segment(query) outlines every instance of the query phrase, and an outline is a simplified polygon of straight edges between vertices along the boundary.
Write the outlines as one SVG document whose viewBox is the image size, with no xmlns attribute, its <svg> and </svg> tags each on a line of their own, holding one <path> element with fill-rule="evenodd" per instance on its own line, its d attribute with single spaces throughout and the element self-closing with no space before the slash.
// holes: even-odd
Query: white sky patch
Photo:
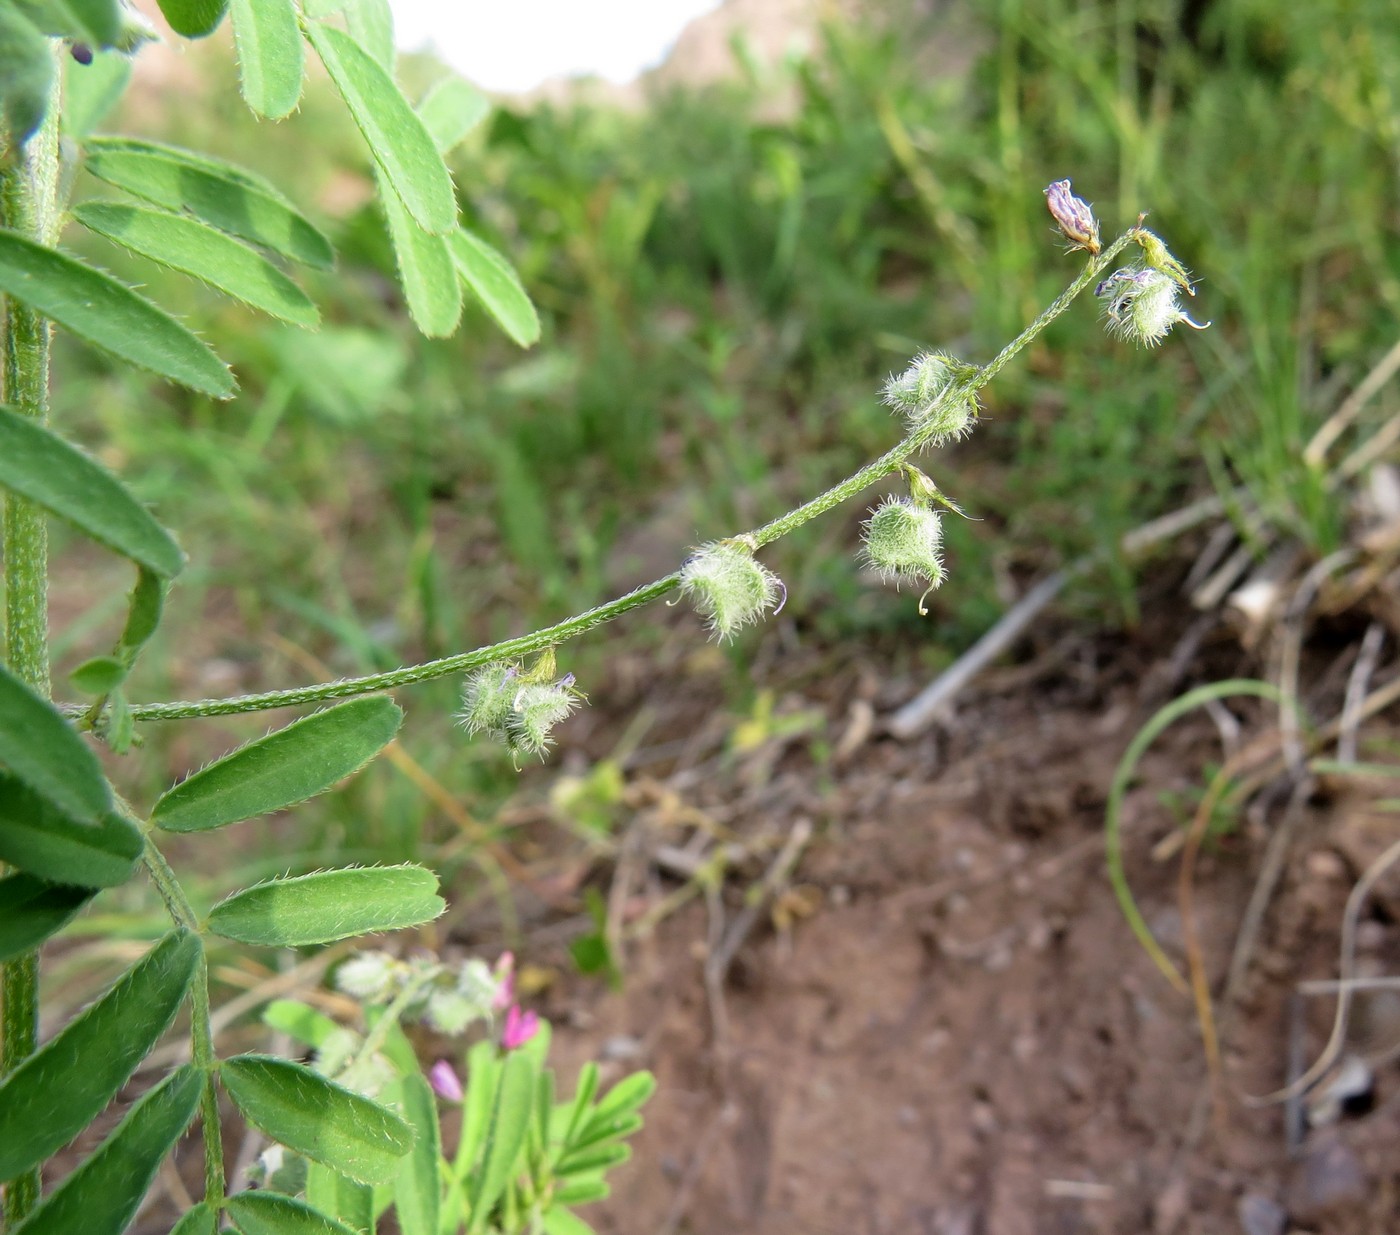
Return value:
<svg viewBox="0 0 1400 1235">
<path fill-rule="evenodd" d="M 622 84 L 659 63 L 687 22 L 718 7 L 720 0 L 470 0 L 391 0 L 399 48 L 406 53 L 433 49 L 441 59 L 474 84 L 493 92 L 524 92 L 555 76 L 595 75 Z"/>
</svg>

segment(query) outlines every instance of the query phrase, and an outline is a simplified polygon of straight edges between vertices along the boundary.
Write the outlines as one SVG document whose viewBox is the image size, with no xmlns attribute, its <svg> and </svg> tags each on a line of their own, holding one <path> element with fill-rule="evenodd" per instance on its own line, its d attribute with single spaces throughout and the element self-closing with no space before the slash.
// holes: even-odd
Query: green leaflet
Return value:
<svg viewBox="0 0 1400 1235">
<path fill-rule="evenodd" d="M 95 894 L 94 889 L 51 883 L 25 873 L 17 873 L 0 880 L 0 964 L 32 950 L 70 921 Z"/>
<path fill-rule="evenodd" d="M 374 160 L 415 221 L 427 232 L 441 234 L 450 232 L 456 224 L 457 206 L 451 178 L 430 134 L 384 68 L 349 36 L 331 26 L 310 22 L 306 32 L 367 143 Z"/>
<path fill-rule="evenodd" d="M 95 461 L 35 420 L 0 404 L 0 484 L 59 516 L 99 543 L 167 578 L 181 571 L 186 558 L 171 536 L 117 478 Z"/>
<path fill-rule="evenodd" d="M 54 78 L 54 65 L 46 39 L 22 13 L 8 5 L 0 5 L 0 112 L 3 116 L 4 130 L 0 136 L 7 138 L 6 144 L 22 145 L 38 129 L 44 118 Z"/>
<path fill-rule="evenodd" d="M 23 1061 L 0 1085 L 0 1179 L 10 1179 L 36 1165 L 76 1136 L 108 1103 L 169 1026 L 191 982 L 201 950 L 199 937 L 179 928 L 169 934 L 121 977 L 107 994 L 81 1014 L 35 1054 Z"/>
<path fill-rule="evenodd" d="M 105 696 L 122 684 L 127 674 L 127 667 L 115 656 L 101 656 L 92 658 L 78 666 L 69 674 L 69 680 L 80 693 L 92 696 Z"/>
<path fill-rule="evenodd" d="M 301 96 L 304 65 L 304 53 L 294 0 L 232 0 L 231 9 L 244 98 L 252 110 L 269 119 L 282 119 L 294 110 Z"/>
<path fill-rule="evenodd" d="M 446 236 L 428 234 L 414 221 L 398 197 L 380 175 L 380 201 L 385 214 L 411 316 L 421 333 L 428 337 L 440 338 L 450 336 L 457 327 L 462 312 L 462 291 Z"/>
<path fill-rule="evenodd" d="M 0 772 L 0 859 L 41 878 L 88 887 L 118 886 L 130 879 L 142 850 L 142 837 L 134 825 L 115 812 L 106 812 L 94 823 L 79 823 L 57 809 L 14 777 Z"/>
<path fill-rule="evenodd" d="M 226 1208 L 242 1235 L 353 1235 L 353 1229 L 298 1200 L 269 1191 L 246 1191 L 229 1198 Z"/>
<path fill-rule="evenodd" d="M 207 36 L 218 27 L 228 6 L 228 0 L 158 0 L 159 8 L 174 32 L 186 38 L 197 38 Z"/>
<path fill-rule="evenodd" d="M 218 1210 L 206 1202 L 201 1202 L 185 1212 L 171 1230 L 170 1235 L 217 1235 L 219 1218 Z"/>
<path fill-rule="evenodd" d="M 420 103 L 417 110 L 440 153 L 445 154 L 462 141 L 466 136 L 490 112 L 490 104 L 485 95 L 461 77 L 449 76 L 436 83 Z"/>
<path fill-rule="evenodd" d="M 349 701 L 312 714 L 240 748 L 170 789 L 157 801 L 151 818 L 163 830 L 184 832 L 208 830 L 282 809 L 324 792 L 368 763 L 396 734 L 404 714 L 387 696 L 371 696 Z"/>
<path fill-rule="evenodd" d="M 199 279 L 230 296 L 279 319 L 308 328 L 319 324 L 319 312 L 302 290 L 269 261 L 243 243 L 197 220 L 164 211 L 112 202 L 81 203 L 72 213 L 79 223 L 139 255 Z"/>
<path fill-rule="evenodd" d="M 185 1064 L 141 1098 L 106 1140 L 23 1222 L 13 1228 L 13 1235 L 118 1235 L 129 1226 L 162 1161 L 193 1118 L 201 1088 L 200 1072 Z"/>
<path fill-rule="evenodd" d="M 398 1162 L 412 1148 L 413 1132 L 397 1115 L 367 1098 L 343 1088 L 303 1066 L 269 1056 L 243 1055 L 223 1062 L 220 1071 L 222 1083 L 249 1122 L 286 1147 L 363 1183 L 388 1183 L 397 1174 Z"/>
<path fill-rule="evenodd" d="M 117 0 L 12 0 L 13 7 L 21 11 L 42 33 L 52 36 L 84 41 L 100 46 L 110 46 L 119 39 L 122 23 Z"/>
<path fill-rule="evenodd" d="M 535 1081 L 535 1061 L 519 1051 L 507 1055 L 499 1070 L 499 1077 L 479 1171 L 472 1194 L 470 1219 L 467 1228 L 469 1234 L 482 1231 L 494 1205 L 515 1173 L 517 1159 L 524 1144 L 532 1116 Z"/>
<path fill-rule="evenodd" d="M 262 1021 L 271 1028 L 287 1035 L 297 1042 L 318 1050 L 333 1036 L 343 1032 L 337 1023 L 311 1007 L 296 1000 L 278 999 L 267 1004 L 262 1013 Z"/>
<path fill-rule="evenodd" d="M 535 309 L 510 263 L 495 249 L 467 231 L 459 229 L 450 238 L 454 262 L 463 281 L 510 338 L 522 347 L 528 347 L 539 339 L 540 323 Z"/>
<path fill-rule="evenodd" d="M 0 289 L 90 343 L 129 362 L 201 392 L 220 398 L 230 397 L 237 388 L 230 371 L 206 345 L 173 318 L 118 281 L 52 249 L 37 244 L 12 232 L 0 230 Z"/>
<path fill-rule="evenodd" d="M 273 187 L 242 168 L 173 147 L 134 139 L 100 138 L 88 142 L 85 166 L 95 177 L 171 211 L 185 212 L 217 228 L 296 261 L 319 268 L 330 268 L 334 257 L 330 242 Z"/>
<path fill-rule="evenodd" d="M 419 865 L 330 870 L 293 878 L 274 880 L 238 892 L 214 907 L 208 918 L 208 929 L 215 934 L 244 943 L 268 946 L 300 946 L 323 943 L 368 933 L 400 929 L 434 919 L 445 910 L 445 902 L 437 894 L 437 876 Z"/>
<path fill-rule="evenodd" d="M 307 18 L 320 19 L 339 14 L 343 16 L 350 37 L 388 71 L 392 74 L 396 58 L 392 11 L 387 0 L 305 0 L 302 8 Z"/>
<path fill-rule="evenodd" d="M 307 1165 L 305 1195 L 308 1203 L 323 1213 L 331 1215 L 360 1235 L 374 1235 L 374 1187 L 360 1183 L 323 1164 L 312 1162 Z"/>
<path fill-rule="evenodd" d="M 556 1202 L 544 1215 L 543 1224 L 546 1235 L 595 1235 L 593 1228 L 558 1202 L 556 1193 Z M 606 1194 L 606 1184 L 603 1190 Z"/>
<path fill-rule="evenodd" d="M 439 1235 L 440 1184 L 439 1177 L 441 1142 L 436 1100 L 429 1084 L 419 1072 L 405 1076 L 401 1108 L 416 1136 L 415 1148 L 401 1161 L 394 1190 L 395 1206 L 401 1235 Z"/>
<path fill-rule="evenodd" d="M 111 791 L 94 754 L 54 707 L 17 678 L 6 668 L 0 665 L 0 766 L 78 823 L 92 824 L 112 809 Z"/>
<path fill-rule="evenodd" d="M 85 66 L 70 60 L 66 66 L 61 121 L 64 134 L 79 144 L 89 137 L 110 112 L 123 93 L 130 79 L 132 58 L 118 51 L 104 52 L 95 52 L 93 63 Z"/>
</svg>

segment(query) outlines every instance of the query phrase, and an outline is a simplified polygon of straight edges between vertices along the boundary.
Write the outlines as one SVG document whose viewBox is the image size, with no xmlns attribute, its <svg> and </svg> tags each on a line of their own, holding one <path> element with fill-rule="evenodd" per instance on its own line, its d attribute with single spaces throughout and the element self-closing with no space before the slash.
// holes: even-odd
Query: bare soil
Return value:
<svg viewBox="0 0 1400 1235">
<path fill-rule="evenodd" d="M 1252 1105 L 1245 1098 L 1278 1089 L 1322 1047 L 1333 1000 L 1294 996 L 1299 980 L 1336 977 L 1343 903 L 1365 864 L 1400 831 L 1363 796 L 1318 788 L 1301 801 L 1282 872 L 1232 1003 L 1217 997 L 1284 800 L 1273 800 L 1206 852 L 1196 879 L 1196 916 L 1224 1030 L 1224 1094 L 1213 1109 L 1197 1016 L 1132 939 L 1104 874 L 1103 807 L 1115 765 L 1132 736 L 1161 704 L 1198 680 L 1163 656 L 1188 619 L 1167 617 L 1135 639 L 1073 640 L 1073 650 L 989 675 L 961 700 L 957 720 L 907 744 L 879 734 L 878 718 L 921 684 L 875 659 L 832 665 L 798 654 L 760 666 L 798 732 L 733 754 L 734 717 L 717 719 L 700 666 L 652 718 L 659 764 L 628 776 L 626 829 L 615 865 L 602 872 L 619 935 L 676 890 L 686 858 L 736 855 L 721 888 L 694 899 L 626 948 L 621 990 L 578 978 L 559 982 L 542 1002 L 556 1025 L 556 1056 L 566 1079 L 585 1058 L 601 1058 L 614 1076 L 644 1065 L 660 1080 L 633 1162 L 616 1173 L 613 1198 L 583 1213 L 603 1233 L 1042 1235 L 1099 1232 L 1386 1232 L 1400 1230 L 1400 1089 L 1393 1064 L 1378 1062 L 1371 1091 L 1352 1098 L 1343 1118 L 1302 1131 L 1284 1104 Z M 1160 795 L 1199 792 L 1205 762 L 1222 758 L 1218 725 L 1196 713 L 1169 729 L 1148 754 L 1124 815 L 1127 870 L 1151 927 L 1174 957 L 1181 955 L 1175 860 L 1154 860 L 1152 848 L 1180 824 Z M 1361 926 L 1358 973 L 1396 972 L 1395 883 L 1382 881 Z M 1361 999 L 1348 1049 L 1373 1059 L 1400 1041 L 1400 999 L 1383 991 Z M 1189 670 L 1212 681 L 1248 664 L 1229 639 L 1215 639 L 1214 664 Z M 772 879 L 785 842 L 812 830 L 792 877 Z M 1231 710 L 1246 735 L 1268 729 L 1267 711 L 1250 700 Z M 532 960 L 568 967 L 542 930 Z"/>
</svg>

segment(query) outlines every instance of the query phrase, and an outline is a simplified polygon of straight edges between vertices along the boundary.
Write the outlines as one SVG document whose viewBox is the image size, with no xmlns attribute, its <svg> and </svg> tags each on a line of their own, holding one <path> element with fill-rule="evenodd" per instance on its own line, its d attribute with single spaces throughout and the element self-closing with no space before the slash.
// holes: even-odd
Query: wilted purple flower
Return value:
<svg viewBox="0 0 1400 1235">
<path fill-rule="evenodd" d="M 428 1077 L 431 1087 L 440 1097 L 453 1102 L 461 1102 L 464 1097 L 464 1091 L 459 1077 L 450 1062 L 440 1058 L 429 1070 Z"/>
<path fill-rule="evenodd" d="M 1051 183 L 1044 191 L 1046 196 L 1048 209 L 1065 238 L 1071 242 L 1070 251 L 1085 250 L 1096 256 L 1101 250 L 1099 226 L 1089 205 L 1072 193 L 1070 180 L 1066 179 Z"/>
<path fill-rule="evenodd" d="M 501 1039 L 501 1047 L 507 1051 L 517 1049 L 532 1039 L 539 1030 L 539 1019 L 534 1011 L 522 1011 L 518 1004 L 512 1004 L 507 1013 Z"/>
</svg>

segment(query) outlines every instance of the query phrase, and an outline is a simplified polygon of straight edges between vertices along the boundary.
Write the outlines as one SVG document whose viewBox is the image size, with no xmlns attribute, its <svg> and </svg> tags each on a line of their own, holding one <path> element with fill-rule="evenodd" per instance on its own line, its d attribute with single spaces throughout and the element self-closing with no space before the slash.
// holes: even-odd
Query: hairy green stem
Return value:
<svg viewBox="0 0 1400 1235">
<path fill-rule="evenodd" d="M 205 1200 L 216 1208 L 223 1203 L 225 1186 L 225 1170 L 216 1074 L 217 1059 L 213 1042 L 207 957 L 202 947 L 191 988 L 191 1051 L 194 1064 L 203 1074 L 203 1090 L 201 1100 L 202 1128 L 205 1153 Z M 196 933 L 200 932 L 200 923 L 173 870 L 148 833 L 145 838 L 142 861 L 175 923 Z"/>
<path fill-rule="evenodd" d="M 527 635 L 410 667 L 316 685 L 220 699 L 136 705 L 130 711 L 136 721 L 159 721 L 234 714 L 310 704 L 400 687 L 461 673 L 494 661 L 521 658 L 570 640 L 633 609 L 665 596 L 680 585 L 680 572 L 673 572 L 593 609 Z M 754 530 L 733 538 L 760 547 L 767 545 L 851 498 L 894 471 L 926 445 L 936 428 L 926 422 L 913 430 L 892 449 L 816 497 Z M 966 398 L 986 385 L 1085 290 L 1138 233 L 1133 228 L 1091 261 L 1069 287 L 988 364 L 964 381 L 953 383 L 940 399 Z"/>
<path fill-rule="evenodd" d="M 35 505 L 11 493 L 4 500 L 3 531 L 5 614 L 4 658 L 9 670 L 45 697 L 50 697 L 47 598 L 47 542 L 45 517 Z M 45 244 L 53 243 L 59 226 L 58 87 L 56 83 L 43 124 L 21 150 L 8 150 L 0 140 L 0 226 Z M 41 421 L 47 419 L 50 327 L 42 317 L 11 299 L 4 299 L 0 331 L 0 397 L 16 411 Z M 0 1076 L 15 1068 L 36 1049 L 38 1022 L 38 955 L 36 950 L 5 965 L 0 981 Z M 11 1180 L 4 1189 L 5 1226 L 14 1227 L 35 1207 L 41 1188 L 37 1167 Z"/>
</svg>

